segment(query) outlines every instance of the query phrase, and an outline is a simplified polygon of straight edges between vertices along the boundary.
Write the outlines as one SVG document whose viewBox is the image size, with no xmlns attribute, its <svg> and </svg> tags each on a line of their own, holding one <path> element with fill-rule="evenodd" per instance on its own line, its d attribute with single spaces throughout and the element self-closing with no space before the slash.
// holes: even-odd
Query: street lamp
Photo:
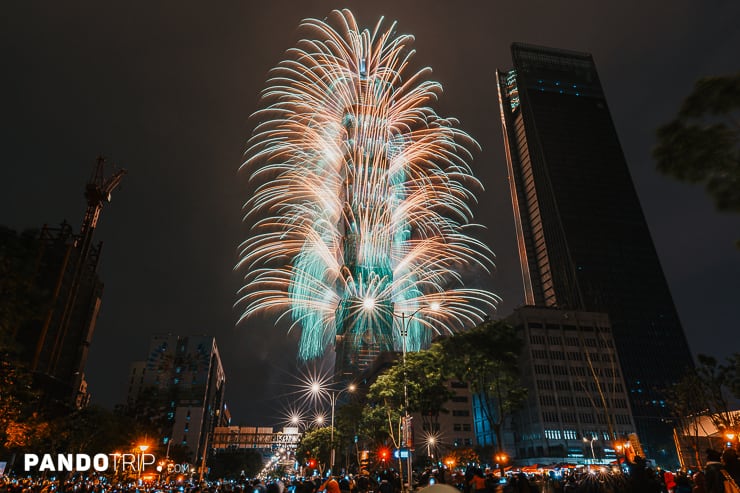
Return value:
<svg viewBox="0 0 740 493">
<path fill-rule="evenodd" d="M 433 459 L 433 455 L 432 451 L 434 448 L 436 444 L 436 436 L 430 434 L 426 436 L 427 457 L 430 459 Z"/>
<path fill-rule="evenodd" d="M 435 312 L 440 310 L 441 304 L 435 301 L 426 306 L 419 307 L 408 316 L 404 311 L 399 314 L 392 313 L 392 316 L 401 320 L 401 325 L 400 334 L 402 338 L 402 359 L 403 371 L 404 405 L 403 434 L 401 438 L 401 446 L 402 448 L 408 445 L 410 426 L 407 379 L 406 364 L 407 342 L 409 325 L 414 318 L 423 310 L 427 310 Z M 412 488 L 412 478 L 411 469 L 412 461 L 410 448 L 407 459 L 407 477 L 404 483 L 402 469 L 400 467 L 402 492 L 405 492 Z M 363 302 L 363 306 L 367 309 L 373 309 L 376 300 L 367 297 Z M 399 452 L 399 462 L 403 461 Z"/>
<path fill-rule="evenodd" d="M 727 442 L 726 446 L 729 448 L 733 448 L 733 444 L 734 440 L 739 436 L 731 430 L 730 430 L 724 433 L 724 435 L 727 440 Z"/>
<path fill-rule="evenodd" d="M 595 455 L 593 441 L 597 440 L 596 436 L 592 435 L 590 440 L 584 436 L 583 439 L 584 442 L 590 442 L 590 446 L 592 455 L 592 463 L 595 463 Z"/>
<path fill-rule="evenodd" d="M 144 463 L 144 453 L 148 450 L 149 446 L 149 445 L 145 444 L 141 444 L 137 446 L 141 452 L 140 457 L 140 461 L 138 474 L 138 478 L 140 479 Z"/>
<path fill-rule="evenodd" d="M 503 452 L 501 452 L 497 454 L 496 453 L 495 458 L 496 462 L 499 467 L 500 471 L 500 477 L 503 479 L 505 475 L 505 464 L 506 464 L 508 460 L 508 455 Z"/>
<path fill-rule="evenodd" d="M 356 388 L 355 384 L 351 384 L 347 387 L 339 390 L 322 387 L 319 382 L 313 382 L 310 387 L 310 391 L 317 396 L 324 395 L 328 395 L 329 397 L 331 408 L 331 431 L 330 440 L 331 450 L 330 455 L 330 471 L 334 471 L 335 452 L 334 443 L 334 432 L 335 408 L 338 397 L 345 392 L 354 392 Z"/>
<path fill-rule="evenodd" d="M 122 457 L 122 456 L 121 452 L 116 451 L 113 455 L 113 463 L 114 467 L 113 478 L 114 480 L 118 480 L 119 466 L 119 462 Z"/>
</svg>

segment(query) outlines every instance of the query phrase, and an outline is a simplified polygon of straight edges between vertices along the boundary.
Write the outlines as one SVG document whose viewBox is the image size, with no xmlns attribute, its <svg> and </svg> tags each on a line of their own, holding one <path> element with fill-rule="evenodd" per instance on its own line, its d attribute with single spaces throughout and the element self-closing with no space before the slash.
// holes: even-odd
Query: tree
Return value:
<svg viewBox="0 0 740 493">
<path fill-rule="evenodd" d="M 734 399 L 740 398 L 738 384 L 740 380 L 740 353 L 736 353 L 728 358 L 724 364 L 720 364 L 715 358 L 701 354 L 697 358 L 697 365 L 688 371 L 682 379 L 666 391 L 667 403 L 678 425 L 689 438 L 689 445 L 692 449 L 697 466 L 701 467 L 701 459 L 699 438 L 700 416 L 707 416 L 718 431 L 737 433 L 740 429 L 740 418 L 734 410 Z"/>
<path fill-rule="evenodd" d="M 334 438 L 335 447 L 339 455 L 335 458 L 336 464 L 345 464 L 349 467 L 353 463 L 359 464 L 360 460 L 360 451 L 359 446 L 355 438 L 359 439 L 361 432 L 360 424 L 363 417 L 364 407 L 364 400 L 357 398 L 353 395 L 348 402 L 345 402 L 336 408 L 335 428 L 337 432 Z"/>
<path fill-rule="evenodd" d="M 19 234 L 8 228 L 0 226 L 0 343 L 5 349 L 10 348 L 18 352 L 16 340 L 24 326 L 31 320 L 40 320 L 44 312 L 43 293 L 37 288 L 35 280 L 39 254 L 38 231 L 28 230 Z"/>
<path fill-rule="evenodd" d="M 447 386 L 448 376 L 445 372 L 443 362 L 445 355 L 440 344 L 435 342 L 428 350 L 407 353 L 404 362 L 403 358 L 398 360 L 380 376 L 368 389 L 366 405 L 362 413 L 361 432 L 376 444 L 384 444 L 390 442 L 395 447 L 400 447 L 402 440 L 402 419 L 406 412 L 421 414 L 422 425 L 437 422 L 440 412 L 444 412 L 444 405 L 453 394 Z"/>
<path fill-rule="evenodd" d="M 69 452 L 95 454 L 102 450 L 122 450 L 138 437 L 130 425 L 130 421 L 105 408 L 96 405 L 92 405 L 73 412 L 54 421 L 52 425 L 53 432 L 62 442 L 62 450 Z"/>
<path fill-rule="evenodd" d="M 36 231 L 29 230 L 19 234 L 8 228 L 0 227 L 0 445 L 17 451 L 43 440 L 48 424 L 38 410 L 39 395 L 33 388 L 32 374 L 27 364 L 29 350 L 20 343 L 28 324 L 42 319 L 45 305 L 43 293 L 36 286 L 35 279 L 38 256 L 38 235 Z"/>
<path fill-rule="evenodd" d="M 726 368 L 727 374 L 726 385 L 728 386 L 729 390 L 735 399 L 740 399 L 740 353 L 735 353 L 728 358 L 724 367 Z"/>
<path fill-rule="evenodd" d="M 31 430 L 39 424 L 38 418 L 29 418 L 33 415 L 32 411 L 39 395 L 33 391 L 31 373 L 15 359 L 13 351 L 5 347 L 0 349 L 0 446 L 17 447 L 22 443 L 28 441 L 19 434 L 23 430 Z"/>
<path fill-rule="evenodd" d="M 468 447 L 456 448 L 452 450 L 443 458 L 443 462 L 451 468 L 467 466 L 469 464 L 477 464 L 480 462 L 480 458 L 477 452 L 473 449 Z"/>
<path fill-rule="evenodd" d="M 365 408 L 360 426 L 362 434 L 367 437 L 376 445 L 391 443 L 394 447 L 400 446 L 400 429 L 404 406 L 403 387 L 403 380 L 401 375 L 397 370 L 396 364 L 384 373 L 380 375 L 368 390 Z"/>
<path fill-rule="evenodd" d="M 731 388 L 738 378 L 737 367 L 732 362 L 737 360 L 738 354 L 734 355 L 729 364 L 719 364 L 715 358 L 701 354 L 697 356 L 698 362 L 696 369 L 696 374 L 703 388 L 703 395 L 706 402 L 706 406 L 711 412 L 710 417 L 713 423 L 720 431 L 729 430 L 736 430 L 740 425 L 740 418 L 733 411 Z"/>
<path fill-rule="evenodd" d="M 666 391 L 666 401 L 674 417 L 681 429 L 690 433 L 691 438 L 690 445 L 694 454 L 695 466 L 702 468 L 699 438 L 700 416 L 708 412 L 708 405 L 705 395 L 705 390 L 702 381 L 694 370 L 692 369 L 678 382 Z"/>
<path fill-rule="evenodd" d="M 433 430 L 432 423 L 437 422 L 439 414 L 444 411 L 444 405 L 453 395 L 446 384 L 449 378 L 444 372 L 443 362 L 445 355 L 440 344 L 435 342 L 428 350 L 406 353 L 405 363 L 402 358 L 384 372 L 368 390 L 366 409 L 363 413 L 365 430 L 370 432 L 376 443 L 383 443 L 388 438 L 396 447 L 400 441 L 400 429 L 397 429 L 396 423 L 400 424 L 405 412 L 421 414 L 422 424 Z M 408 409 L 405 408 L 408 400 Z"/>
<path fill-rule="evenodd" d="M 408 383 L 409 411 L 421 414 L 423 424 L 428 429 L 434 429 L 440 413 L 447 412 L 444 407 L 445 403 L 449 401 L 454 394 L 448 387 L 449 376 L 444 371 L 445 354 L 440 343 L 435 343 L 427 350 L 408 354 L 406 360 L 406 375 Z"/>
<path fill-rule="evenodd" d="M 521 384 L 517 362 L 521 351 L 522 343 L 513 327 L 499 321 L 494 322 L 489 320 L 472 329 L 441 341 L 443 349 L 446 355 L 445 362 L 450 373 L 469 385 L 472 392 L 478 395 L 483 414 L 496 438 L 496 446 L 500 451 L 503 441 L 503 426 L 509 414 L 521 406 L 527 395 L 526 388 Z"/>
<path fill-rule="evenodd" d="M 718 210 L 740 213 L 740 73 L 735 75 L 703 78 L 697 81 L 692 92 L 684 101 L 676 119 L 660 127 L 657 131 L 658 144 L 653 151 L 658 171 L 681 181 L 695 184 L 704 183 L 707 192 L 711 195 Z"/>
<path fill-rule="evenodd" d="M 331 453 L 331 427 L 320 428 L 309 430 L 304 433 L 296 450 L 296 459 L 301 463 L 308 463 L 312 460 L 316 460 L 316 468 L 323 473 L 325 466 L 329 464 Z M 339 434 L 335 432 L 335 442 Z"/>
<path fill-rule="evenodd" d="M 50 442 L 53 435 L 50 430 L 50 423 L 37 413 L 32 413 L 23 420 L 10 420 L 5 430 L 5 441 L 4 446 L 11 450 L 32 450 L 42 447 L 46 450 L 49 450 Z M 52 447 L 54 451 L 58 447 Z"/>
</svg>

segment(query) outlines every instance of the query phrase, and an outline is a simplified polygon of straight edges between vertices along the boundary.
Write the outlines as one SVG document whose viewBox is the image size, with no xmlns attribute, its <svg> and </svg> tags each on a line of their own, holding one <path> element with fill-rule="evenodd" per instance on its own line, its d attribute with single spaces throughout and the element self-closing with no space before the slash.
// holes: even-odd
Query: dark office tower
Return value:
<svg viewBox="0 0 740 493">
<path fill-rule="evenodd" d="M 497 72 L 498 89 L 518 245 L 523 275 L 526 304 L 564 309 L 608 313 L 640 437 L 648 447 L 647 454 L 657 458 L 662 448 L 670 443 L 670 429 L 663 423 L 666 413 L 663 389 L 677 381 L 692 363 L 691 355 L 633 185 L 592 57 L 588 54 L 515 43 L 512 47 L 513 70 Z"/>
</svg>

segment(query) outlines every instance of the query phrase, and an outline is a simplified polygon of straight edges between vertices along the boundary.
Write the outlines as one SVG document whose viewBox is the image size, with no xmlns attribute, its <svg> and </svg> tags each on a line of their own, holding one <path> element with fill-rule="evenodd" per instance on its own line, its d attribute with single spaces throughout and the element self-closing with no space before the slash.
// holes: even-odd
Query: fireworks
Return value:
<svg viewBox="0 0 740 493">
<path fill-rule="evenodd" d="M 411 35 L 394 35 L 395 23 L 384 29 L 382 18 L 373 30 L 359 30 L 351 11 L 333 11 L 328 21 L 305 19 L 300 27 L 308 34 L 271 73 L 262 97 L 263 108 L 254 114 L 260 121 L 251 137 L 245 167 L 257 189 L 245 206 L 246 220 L 253 221 L 253 234 L 241 245 L 239 267 L 248 270 L 238 303 L 245 306 L 242 319 L 259 312 L 276 312 L 301 328 L 299 356 L 304 359 L 319 357 L 339 337 L 354 344 L 375 344 L 382 348 L 393 347 L 406 327 L 408 350 L 416 350 L 428 343 L 432 333 L 451 332 L 480 321 L 496 303 L 498 297 L 487 291 L 463 287 L 461 272 L 490 268 L 493 255 L 485 245 L 467 234 L 472 217 L 468 204 L 476 199 L 472 191 L 481 187 L 468 165 L 477 142 L 457 127 L 457 120 L 439 117 L 429 105 L 442 93 L 441 84 L 428 80 L 430 68 L 409 72 Z"/>
</svg>

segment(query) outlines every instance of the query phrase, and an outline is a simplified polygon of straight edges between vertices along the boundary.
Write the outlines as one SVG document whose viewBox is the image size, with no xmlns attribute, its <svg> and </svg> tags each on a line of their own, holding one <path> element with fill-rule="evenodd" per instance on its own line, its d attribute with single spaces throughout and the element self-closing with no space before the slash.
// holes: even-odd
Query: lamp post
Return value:
<svg viewBox="0 0 740 493">
<path fill-rule="evenodd" d="M 433 436 L 429 436 L 426 441 L 427 451 L 427 456 L 429 459 L 433 459 L 433 456 L 431 452 L 436 443 L 436 438 Z"/>
<path fill-rule="evenodd" d="M 114 467 L 113 478 L 116 481 L 120 480 L 119 479 L 119 461 L 121 460 L 122 456 L 121 452 L 116 451 L 113 455 L 113 463 Z"/>
<path fill-rule="evenodd" d="M 505 464 L 506 464 L 508 460 L 508 455 L 503 452 L 501 452 L 497 454 L 496 453 L 495 458 L 496 462 L 499 467 L 500 471 L 500 477 L 503 479 L 505 475 Z"/>
<path fill-rule="evenodd" d="M 408 397 L 406 362 L 407 344 L 408 331 L 410 322 L 423 310 L 428 307 L 420 307 L 407 316 L 404 311 L 400 313 L 400 317 L 394 313 L 392 315 L 401 320 L 401 327 L 400 334 L 402 338 L 402 354 L 403 376 L 404 400 L 403 434 L 401 438 L 401 448 L 406 447 L 408 452 L 407 461 L 407 471 L 406 484 L 403 480 L 403 474 L 401 473 L 401 480 L 402 490 L 404 493 L 412 489 L 412 460 L 410 448 L 407 448 L 410 430 L 410 421 Z M 437 312 L 440 308 L 439 302 L 434 302 L 429 305 L 428 309 Z M 399 460 L 401 460 L 400 453 Z"/>
<path fill-rule="evenodd" d="M 318 395 L 325 394 L 329 396 L 331 408 L 331 418 L 330 441 L 331 450 L 330 453 L 330 471 L 334 471 L 335 452 L 334 443 L 334 430 L 335 408 L 338 397 L 345 392 L 354 392 L 356 388 L 355 384 L 351 384 L 346 388 L 340 390 L 323 388 L 319 382 L 315 382 L 311 385 L 310 390 L 313 394 Z"/>
<path fill-rule="evenodd" d="M 726 437 L 727 442 L 726 444 L 727 448 L 735 448 L 735 446 L 734 442 L 737 438 L 739 442 L 740 440 L 740 436 L 732 430 L 729 430 L 724 433 L 725 439 Z"/>
<path fill-rule="evenodd" d="M 409 433 L 409 427 L 410 419 L 409 412 L 406 364 L 407 341 L 409 324 L 417 315 L 424 310 L 436 312 L 440 309 L 440 303 L 435 301 L 426 306 L 419 307 L 408 316 L 404 311 L 397 315 L 395 312 L 391 313 L 392 317 L 400 319 L 401 323 L 400 334 L 402 338 L 403 391 L 404 397 L 403 434 L 401 438 L 401 448 L 405 447 Z M 412 465 L 411 451 L 407 448 L 408 455 L 407 460 L 407 482 L 404 482 L 403 475 L 403 468 L 399 467 L 402 490 L 405 493 L 411 488 L 411 463 Z M 370 311 L 374 309 L 376 304 L 374 297 L 368 297 L 363 300 L 362 306 L 365 310 Z M 399 466 L 401 466 L 402 458 L 399 450 Z"/>
<path fill-rule="evenodd" d="M 141 452 L 140 456 L 140 460 L 138 473 L 138 477 L 140 480 L 144 462 L 144 453 L 148 450 L 149 446 L 150 445 L 144 444 L 140 444 L 138 447 Z"/>
<path fill-rule="evenodd" d="M 401 448 L 407 448 L 407 466 L 406 483 L 403 479 L 402 467 L 400 468 L 401 476 L 401 486 L 404 493 L 411 489 L 411 456 L 410 451 L 407 445 L 409 430 L 409 412 L 406 363 L 407 342 L 408 330 L 408 324 L 421 309 L 417 309 L 407 319 L 404 312 L 401 313 L 402 360 L 403 370 L 404 407 L 403 428 L 403 433 L 401 439 Z M 399 461 L 403 460 L 399 451 Z"/>
<path fill-rule="evenodd" d="M 590 446 L 592 455 L 592 464 L 595 464 L 595 455 L 593 442 L 598 439 L 593 435 L 592 435 L 590 441 L 587 437 L 583 437 L 583 441 L 586 442 L 590 442 Z"/>
</svg>

